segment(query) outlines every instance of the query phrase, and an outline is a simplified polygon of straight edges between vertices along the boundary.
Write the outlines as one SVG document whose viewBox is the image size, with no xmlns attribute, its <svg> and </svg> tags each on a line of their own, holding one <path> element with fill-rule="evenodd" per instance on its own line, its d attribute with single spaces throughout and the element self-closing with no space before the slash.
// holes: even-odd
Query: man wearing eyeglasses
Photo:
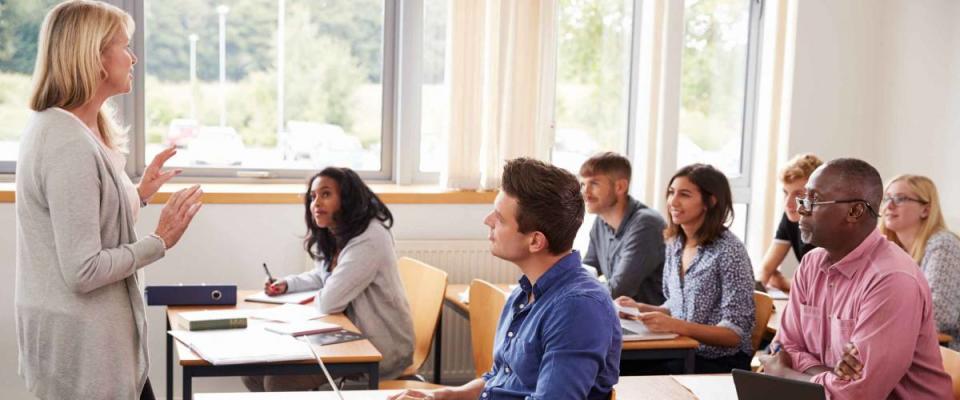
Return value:
<svg viewBox="0 0 960 400">
<path fill-rule="evenodd" d="M 883 189 L 879 173 L 868 163 L 855 159 L 836 159 L 818 168 L 807 183 L 805 196 L 797 198 L 802 241 L 821 247 L 806 254 L 797 272 L 779 332 L 771 347 L 775 353 L 761 357 L 765 372 L 773 375 L 822 384 L 830 399 L 877 399 L 888 398 L 939 399 L 952 398 L 952 383 L 942 366 L 929 287 L 919 268 L 907 254 L 876 231 L 879 205 Z M 845 368 L 851 364 L 859 368 L 851 371 Z"/>
</svg>

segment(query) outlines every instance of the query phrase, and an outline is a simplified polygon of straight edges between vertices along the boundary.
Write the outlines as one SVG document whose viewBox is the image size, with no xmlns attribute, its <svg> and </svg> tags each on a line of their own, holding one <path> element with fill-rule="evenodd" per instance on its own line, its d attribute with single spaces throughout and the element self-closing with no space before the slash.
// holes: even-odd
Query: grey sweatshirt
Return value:
<svg viewBox="0 0 960 400">
<path fill-rule="evenodd" d="M 369 339 L 383 356 L 380 366 L 381 379 L 393 379 L 412 363 L 414 340 L 413 324 L 403 285 L 399 275 L 392 234 L 375 218 L 370 223 L 366 231 L 350 240 L 340 252 L 338 263 L 332 273 L 327 271 L 328 263 L 325 259 L 317 262 L 314 270 L 283 278 L 288 283 L 288 292 L 318 290 L 315 304 L 323 314 L 344 313 Z"/>
</svg>

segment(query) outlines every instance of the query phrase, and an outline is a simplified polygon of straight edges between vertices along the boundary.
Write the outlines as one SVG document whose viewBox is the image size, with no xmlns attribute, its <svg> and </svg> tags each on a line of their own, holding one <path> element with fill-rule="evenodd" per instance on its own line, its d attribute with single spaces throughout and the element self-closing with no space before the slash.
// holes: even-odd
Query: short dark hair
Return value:
<svg viewBox="0 0 960 400">
<path fill-rule="evenodd" d="M 570 172 L 538 160 L 522 157 L 507 161 L 502 174 L 502 189 L 504 193 L 516 199 L 518 204 L 516 219 L 521 233 L 540 232 L 547 238 L 550 253 L 556 255 L 570 250 L 584 217 L 584 203 L 577 178 Z"/>
<path fill-rule="evenodd" d="M 839 158 L 827 162 L 822 168 L 831 170 L 837 174 L 838 182 L 849 194 L 866 200 L 875 212 L 879 212 L 884 190 L 882 179 L 878 171 L 870 164 L 863 160 L 852 158 Z M 868 213 L 872 217 L 877 218 L 872 213 Z"/>
<path fill-rule="evenodd" d="M 630 162 L 627 158 L 619 154 L 612 152 L 602 152 L 591 157 L 582 164 L 579 173 L 581 177 L 591 177 L 600 174 L 608 175 L 617 179 L 626 179 L 628 182 L 631 178 L 632 169 Z"/>
<path fill-rule="evenodd" d="M 393 218 L 391 212 L 379 198 L 362 180 L 354 171 L 348 168 L 328 167 L 310 178 L 307 182 L 306 193 L 304 197 L 305 217 L 307 232 L 304 242 L 304 247 L 312 259 L 319 260 L 325 257 L 331 259 L 338 254 L 351 239 L 365 232 L 369 225 L 371 220 L 377 219 L 389 230 L 393 224 Z M 333 215 L 336 226 L 335 232 L 328 228 L 322 228 L 318 226 L 313 218 L 310 208 L 312 200 L 311 188 L 314 181 L 322 177 L 330 178 L 338 183 L 340 202 L 340 210 Z"/>
<path fill-rule="evenodd" d="M 698 163 L 686 166 L 677 171 L 669 181 L 667 190 L 669 194 L 669 187 L 678 177 L 685 177 L 698 187 L 701 193 L 701 200 L 707 207 L 705 218 L 703 223 L 696 233 L 699 243 L 705 245 L 710 244 L 726 231 L 734 215 L 730 185 L 724 174 L 711 165 Z M 678 236 L 687 239 L 682 229 L 668 216 L 667 221 L 668 223 L 664 235 L 667 240 Z M 716 199 L 715 203 L 711 205 L 711 197 Z"/>
</svg>

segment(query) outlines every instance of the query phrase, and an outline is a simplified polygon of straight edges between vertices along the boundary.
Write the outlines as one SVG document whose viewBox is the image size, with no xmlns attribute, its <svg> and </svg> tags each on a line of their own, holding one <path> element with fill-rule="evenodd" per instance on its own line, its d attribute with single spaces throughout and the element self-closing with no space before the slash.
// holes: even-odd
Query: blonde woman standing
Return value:
<svg viewBox="0 0 960 400">
<path fill-rule="evenodd" d="M 960 238 L 947 228 L 941 210 L 937 189 L 933 182 L 927 177 L 916 175 L 901 175 L 896 177 L 887 184 L 882 206 L 883 218 L 880 223 L 880 230 L 887 238 L 900 246 L 918 263 L 930 286 L 938 331 L 948 334 L 954 338 L 948 346 L 955 350 L 960 350 L 960 279 Z"/>
<path fill-rule="evenodd" d="M 172 148 L 160 153 L 147 168 L 138 187 L 124 173 L 123 135 L 103 106 L 108 98 L 131 91 L 132 69 L 137 60 L 128 46 L 134 28 L 132 18 L 116 7 L 88 0 L 73 0 L 59 4 L 48 13 L 41 28 L 30 107 L 35 111 L 21 138 L 16 177 L 17 246 L 15 307 L 19 350 L 19 371 L 31 393 L 43 399 L 121 399 L 154 398 L 147 379 L 148 365 L 146 323 L 139 270 L 164 256 L 166 250 L 175 245 L 200 207 L 200 189 L 196 186 L 174 193 L 163 209 L 155 232 L 139 239 L 133 229 L 140 209 L 176 171 L 161 171 L 164 162 L 176 153 Z"/>
</svg>

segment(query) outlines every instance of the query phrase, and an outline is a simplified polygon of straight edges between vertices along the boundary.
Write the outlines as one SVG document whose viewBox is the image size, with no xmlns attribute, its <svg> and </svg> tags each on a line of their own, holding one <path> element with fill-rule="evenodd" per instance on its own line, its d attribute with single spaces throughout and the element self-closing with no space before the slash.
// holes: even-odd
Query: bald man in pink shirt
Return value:
<svg viewBox="0 0 960 400">
<path fill-rule="evenodd" d="M 798 198 L 802 241 L 821 247 L 804 256 L 795 278 L 779 332 L 771 348 L 781 350 L 760 358 L 766 373 L 799 380 L 811 381 L 823 385 L 828 399 L 952 399 L 952 380 L 943 370 L 928 284 L 917 265 L 906 253 L 876 232 L 879 205 L 883 188 L 879 173 L 866 162 L 854 159 L 838 159 L 825 164 L 815 171 L 808 182 L 805 197 Z M 854 357 L 853 367 L 859 369 L 852 377 L 834 372 L 844 357 L 846 345 L 849 357 Z"/>
</svg>

